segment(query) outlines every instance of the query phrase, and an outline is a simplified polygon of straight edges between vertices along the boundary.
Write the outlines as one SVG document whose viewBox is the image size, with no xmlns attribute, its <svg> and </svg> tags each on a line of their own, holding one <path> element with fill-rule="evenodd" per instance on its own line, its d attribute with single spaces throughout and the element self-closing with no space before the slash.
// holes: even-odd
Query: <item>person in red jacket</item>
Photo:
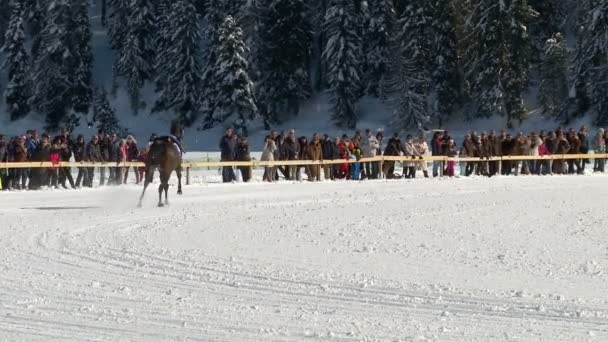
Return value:
<svg viewBox="0 0 608 342">
<path fill-rule="evenodd" d="M 58 176 L 59 168 L 58 166 L 61 161 L 61 154 L 62 150 L 61 147 L 61 137 L 56 137 L 53 141 L 53 143 L 51 147 L 49 160 L 54 165 L 48 169 L 48 175 L 50 182 L 51 188 L 58 188 Z"/>
<path fill-rule="evenodd" d="M 127 138 L 127 161 L 133 162 L 137 162 L 139 157 L 139 150 L 137 144 L 137 142 L 133 136 L 129 135 Z M 136 177 L 136 184 L 140 183 L 139 173 L 136 167 L 132 167 Z M 124 183 L 127 183 L 129 169 L 126 167 L 124 175 Z"/>
<path fill-rule="evenodd" d="M 116 161 L 118 166 L 122 163 L 126 162 L 128 158 L 127 147 L 127 142 L 125 139 L 121 139 L 118 145 L 117 155 L 117 159 Z M 116 174 L 116 184 L 123 184 L 123 180 L 126 179 L 126 173 L 129 169 L 127 167 L 117 167 Z"/>
<path fill-rule="evenodd" d="M 551 164 L 550 160 L 540 160 L 542 161 L 538 161 L 537 172 L 538 175 L 546 175 L 551 173 Z M 542 142 L 538 147 L 538 152 L 539 156 L 549 156 L 551 155 L 551 151 L 549 149 L 546 144 L 546 137 L 542 137 Z"/>
</svg>

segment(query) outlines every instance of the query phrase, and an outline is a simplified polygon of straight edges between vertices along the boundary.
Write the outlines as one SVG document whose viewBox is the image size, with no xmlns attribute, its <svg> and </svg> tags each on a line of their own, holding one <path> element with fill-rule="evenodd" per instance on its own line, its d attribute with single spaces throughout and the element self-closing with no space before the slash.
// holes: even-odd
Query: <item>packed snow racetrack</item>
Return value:
<svg viewBox="0 0 608 342">
<path fill-rule="evenodd" d="M 174 197 L 170 207 L 157 209 L 155 196 L 147 197 L 141 210 L 135 206 L 141 188 L 133 186 L 72 191 L 13 192 L 0 194 L 0 341 L 297 341 L 302 340 L 377 341 L 608 341 L 608 253 L 606 177 L 506 177 L 496 179 L 467 179 L 416 181 L 387 181 L 318 183 L 234 184 L 185 187 L 183 197 Z"/>
</svg>

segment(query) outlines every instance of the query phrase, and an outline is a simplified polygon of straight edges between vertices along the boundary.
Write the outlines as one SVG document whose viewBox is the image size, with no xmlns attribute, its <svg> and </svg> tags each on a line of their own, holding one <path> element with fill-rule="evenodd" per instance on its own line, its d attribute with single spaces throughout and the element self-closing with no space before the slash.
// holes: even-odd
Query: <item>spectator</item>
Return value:
<svg viewBox="0 0 608 342">
<path fill-rule="evenodd" d="M 349 164 L 350 168 L 350 180 L 361 180 L 362 169 L 362 165 L 359 161 L 362 157 L 363 153 L 358 143 L 359 139 L 355 139 L 352 144 L 353 148 L 352 152 L 349 156 L 350 161 L 351 160 L 355 162 Z"/>
<path fill-rule="evenodd" d="M 112 152 L 112 144 L 110 136 L 103 131 L 101 129 L 98 134 L 100 140 L 99 144 L 101 156 L 101 162 L 106 163 L 112 162 L 114 160 L 111 158 Z M 106 167 L 100 167 L 100 186 L 104 186 L 106 178 Z M 109 182 L 111 182 L 112 176 L 109 177 Z"/>
<path fill-rule="evenodd" d="M 58 188 L 59 168 L 59 164 L 61 161 L 61 154 L 62 150 L 61 147 L 62 142 L 62 138 L 63 137 L 59 136 L 54 138 L 51 147 L 49 161 L 53 164 L 48 170 L 49 179 L 50 187 L 54 189 Z"/>
<path fill-rule="evenodd" d="M 220 142 L 221 160 L 223 162 L 227 162 L 234 161 L 235 155 L 236 143 L 236 139 L 231 128 L 228 128 L 225 133 Z M 222 168 L 222 178 L 224 183 L 229 183 L 235 181 L 236 179 L 233 168 L 232 166 L 226 166 Z"/>
<path fill-rule="evenodd" d="M 40 162 L 48 162 L 50 159 L 50 138 L 47 134 L 43 134 L 42 138 L 36 147 L 32 154 L 31 161 Z M 29 189 L 35 190 L 39 189 L 43 186 L 48 186 L 48 170 L 41 168 L 35 168 L 31 170 L 31 174 L 29 186 Z"/>
<path fill-rule="evenodd" d="M 238 138 L 238 143 L 236 149 L 236 161 L 240 161 L 247 162 L 251 161 L 251 159 L 247 137 L 242 136 Z M 251 178 L 251 167 L 247 166 L 237 166 L 242 176 L 243 182 L 248 183 Z M 272 156 L 276 158 L 277 154 L 276 153 Z"/>
<path fill-rule="evenodd" d="M 128 158 L 127 143 L 126 139 L 120 139 L 117 150 L 117 160 L 116 158 L 117 166 L 123 164 L 127 162 Z M 117 167 L 116 172 L 116 183 L 120 185 L 121 184 L 126 183 L 128 167 L 123 166 L 121 167 Z"/>
<path fill-rule="evenodd" d="M 321 141 L 322 155 L 323 160 L 333 160 L 334 156 L 334 145 L 329 136 L 330 135 L 324 134 L 323 140 Z M 332 165 L 325 164 L 323 167 L 323 171 L 324 179 L 327 180 L 334 179 L 333 170 Z"/>
<path fill-rule="evenodd" d="M 332 150 L 333 154 L 332 156 L 332 160 L 336 160 L 343 159 L 340 147 L 342 144 L 341 140 L 338 136 L 333 140 L 332 145 Z M 332 180 L 339 179 L 341 178 L 340 170 L 341 168 L 341 164 L 332 164 L 331 170 L 331 174 Z"/>
<path fill-rule="evenodd" d="M 588 131 L 586 127 L 587 126 L 582 126 L 578 134 L 580 145 L 579 153 L 584 154 L 588 154 L 589 152 L 589 144 Z M 579 174 L 584 174 L 585 168 L 586 168 L 586 164 L 589 163 L 589 159 L 580 159 L 580 167 Z"/>
<path fill-rule="evenodd" d="M 406 139 L 403 143 L 402 149 L 403 155 L 412 159 L 412 161 L 407 161 L 403 162 L 403 177 L 407 179 L 414 179 L 416 176 L 416 162 L 413 161 L 415 159 L 419 156 L 417 152 L 414 147 L 414 143 L 412 135 L 407 135 Z"/>
<path fill-rule="evenodd" d="M 428 150 L 428 145 L 425 139 L 423 134 L 420 134 L 417 140 L 414 141 L 414 146 L 413 144 L 414 149 L 418 156 L 423 157 L 427 154 Z M 425 161 L 418 161 L 416 164 L 416 169 L 423 172 L 423 174 L 425 178 L 429 178 L 427 162 Z"/>
<path fill-rule="evenodd" d="M 444 155 L 443 148 L 444 141 L 441 137 L 441 132 L 435 132 L 431 141 L 431 152 L 432 156 L 440 156 Z M 432 172 L 434 178 L 439 176 L 439 171 L 442 166 L 442 161 L 433 161 L 433 167 Z"/>
<path fill-rule="evenodd" d="M 593 143 L 594 154 L 606 154 L 606 142 L 604 138 L 605 132 L 603 128 L 600 128 L 594 138 Z M 594 172 L 605 172 L 605 159 L 599 158 L 594 160 Z"/>
<path fill-rule="evenodd" d="M 370 129 L 365 129 L 365 136 L 362 140 L 361 145 L 361 149 L 363 153 L 363 158 L 374 158 L 379 147 L 378 141 L 372 133 Z M 375 179 L 376 174 L 373 169 L 373 162 L 365 162 L 363 167 L 364 177 L 365 178 Z"/>
<path fill-rule="evenodd" d="M 546 174 L 551 174 L 551 165 L 550 160 L 539 160 L 541 161 L 537 161 L 537 174 L 548 175 Z M 546 142 L 547 138 L 540 137 L 541 142 L 538 148 L 538 155 L 542 157 L 543 156 L 550 156 L 551 152 L 547 146 Z"/>
<path fill-rule="evenodd" d="M 563 155 L 567 154 L 571 148 L 570 144 L 566 138 L 561 130 L 558 130 L 556 145 L 556 152 L 553 154 Z M 564 160 L 563 159 L 554 160 L 554 168 L 553 172 L 556 174 L 565 174 L 567 171 Z"/>
<path fill-rule="evenodd" d="M 383 130 L 379 129 L 378 130 L 376 134 L 377 147 L 375 153 L 376 156 L 381 156 L 382 154 Z M 377 162 L 373 162 L 372 165 L 373 179 L 379 179 L 381 176 L 381 162 L 379 161 Z"/>
<path fill-rule="evenodd" d="M 297 140 L 295 130 L 291 129 L 288 134 L 288 136 L 283 143 L 282 148 L 281 154 L 285 160 L 289 161 L 293 161 L 297 160 L 300 153 L 300 146 Z M 290 165 L 286 167 L 287 172 L 288 180 L 297 180 L 297 171 L 298 167 L 295 165 Z"/>
<path fill-rule="evenodd" d="M 12 161 L 17 162 L 28 162 L 28 154 L 26 144 L 26 137 L 24 136 L 14 138 L 13 155 Z M 23 190 L 27 189 L 27 168 L 14 168 L 13 171 L 12 184 L 12 188 L 19 190 Z"/>
<path fill-rule="evenodd" d="M 64 134 L 61 138 L 60 153 L 62 162 L 69 162 L 72 156 L 72 151 L 73 143 L 70 141 L 69 136 Z M 75 189 L 75 184 L 71 172 L 71 167 L 66 166 L 59 169 L 59 184 L 65 189 L 67 189 L 66 182 L 68 180 L 72 189 Z"/>
<path fill-rule="evenodd" d="M 132 162 L 137 162 L 139 158 L 139 149 L 137 145 L 137 141 L 135 139 L 132 135 L 128 135 L 126 140 L 127 142 L 126 146 L 127 150 L 127 161 Z M 137 167 L 132 167 L 136 177 L 136 184 L 139 184 L 141 181 L 139 173 Z M 129 167 L 125 167 L 125 173 L 123 181 L 124 184 L 127 184 L 128 177 Z"/>
<path fill-rule="evenodd" d="M 400 136 L 399 138 L 399 133 L 394 133 L 393 137 L 389 140 L 384 152 L 384 156 L 398 156 L 402 154 L 401 143 Z M 395 161 L 385 161 L 384 164 L 383 169 L 384 176 L 386 179 L 390 179 L 394 178 Z"/>
<path fill-rule="evenodd" d="M 298 139 L 299 149 L 297 160 L 309 160 L 309 149 L 307 137 L 303 136 Z M 306 175 L 308 180 L 311 180 L 310 165 L 298 165 L 296 171 L 296 181 L 302 181 L 301 168 L 304 168 L 304 172 Z"/>
<path fill-rule="evenodd" d="M 89 143 L 87 144 L 85 154 L 85 159 L 87 162 L 98 163 L 102 161 L 101 152 L 99 142 L 99 135 L 94 135 Z M 90 188 L 93 187 L 95 167 L 86 167 L 85 180 L 83 185 Z"/>
<path fill-rule="evenodd" d="M 579 137 L 575 132 L 570 131 L 568 134 L 568 143 L 570 144 L 570 148 L 567 153 L 573 155 L 580 154 L 581 144 Z M 568 174 L 581 174 L 582 172 L 581 159 L 568 159 L 567 163 L 568 167 Z M 575 168 L 576 165 L 576 170 Z"/>
<path fill-rule="evenodd" d="M 86 155 L 86 147 L 85 140 L 83 135 L 78 135 L 75 143 L 73 149 L 74 158 L 77 163 L 85 162 L 87 160 Z M 87 171 L 85 167 L 78 167 L 78 173 L 75 185 L 76 188 L 80 188 L 82 184 L 82 185 L 86 184 L 87 176 Z M 84 181 L 84 183 L 80 183 Z"/>
<path fill-rule="evenodd" d="M 450 158 L 455 158 L 457 155 L 457 149 L 455 143 L 453 139 L 450 139 L 445 147 L 446 152 L 446 156 Z M 444 172 L 445 175 L 449 177 L 454 177 L 455 161 L 453 160 L 449 160 L 446 164 L 446 169 Z"/>
<path fill-rule="evenodd" d="M 265 137 L 264 145 L 264 149 L 261 157 L 261 161 L 270 162 L 274 161 L 274 154 L 276 150 L 276 145 L 274 141 L 270 135 Z M 265 169 L 263 177 L 263 181 L 271 182 L 275 181 L 273 176 L 274 172 L 274 168 L 271 166 L 265 166 Z"/>
<path fill-rule="evenodd" d="M 285 139 L 287 139 L 287 135 L 285 131 L 281 131 L 281 134 L 277 135 L 277 139 L 274 139 L 277 149 L 274 155 L 274 160 L 287 160 L 287 157 L 283 155 L 282 150 L 283 152 L 283 143 L 285 143 Z M 283 165 L 279 165 L 277 168 L 283 175 L 284 179 L 289 179 L 289 169 Z M 276 169 L 274 179 L 279 181 L 279 174 Z"/>
<path fill-rule="evenodd" d="M 313 161 L 319 161 L 319 162 L 323 160 L 323 152 L 321 143 L 320 138 L 318 133 L 315 133 L 310 144 L 309 149 L 309 159 Z M 320 176 L 321 172 L 321 165 L 309 165 L 310 176 L 309 181 L 319 181 L 321 180 Z"/>
</svg>

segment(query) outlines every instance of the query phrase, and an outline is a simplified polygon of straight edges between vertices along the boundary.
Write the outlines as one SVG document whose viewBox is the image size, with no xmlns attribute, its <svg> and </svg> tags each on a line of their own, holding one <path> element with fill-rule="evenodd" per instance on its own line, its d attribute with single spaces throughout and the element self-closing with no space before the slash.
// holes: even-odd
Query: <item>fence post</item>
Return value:
<svg viewBox="0 0 608 342">
<path fill-rule="evenodd" d="M 186 170 L 186 185 L 190 185 L 190 167 L 187 167 Z"/>
</svg>

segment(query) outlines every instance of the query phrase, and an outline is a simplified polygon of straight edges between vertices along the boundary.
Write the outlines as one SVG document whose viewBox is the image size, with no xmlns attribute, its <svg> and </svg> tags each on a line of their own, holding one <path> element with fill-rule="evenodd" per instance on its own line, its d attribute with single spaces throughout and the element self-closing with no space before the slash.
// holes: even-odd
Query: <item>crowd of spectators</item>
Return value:
<svg viewBox="0 0 608 342">
<path fill-rule="evenodd" d="M 458 168 L 461 176 L 478 175 L 492 177 L 498 175 L 518 175 L 583 174 L 590 159 L 507 161 L 490 160 L 491 157 L 514 156 L 540 156 L 573 154 L 606 153 L 608 133 L 601 128 L 590 138 L 586 126 L 577 131 L 573 129 L 512 134 L 505 131 L 498 132 L 466 133 L 460 148 L 447 131 L 438 131 L 428 137 L 422 134 L 416 136 L 408 135 L 403 140 L 399 133 L 394 133 L 386 142 L 382 129 L 374 132 L 367 128 L 363 133 L 357 131 L 351 136 L 331 137 L 327 134 L 313 134 L 310 140 L 305 136 L 297 136 L 294 129 L 282 132 L 272 131 L 265 137 L 261 161 L 288 161 L 290 165 L 264 168 L 263 181 L 272 182 L 282 179 L 300 181 L 381 179 L 428 177 L 456 176 L 456 161 L 440 161 L 428 162 L 420 159 L 424 156 L 470 157 L 480 160 L 461 162 Z M 4 190 L 16 189 L 67 188 L 93 187 L 96 172 L 94 167 L 78 167 L 75 180 L 70 167 L 58 167 L 61 161 L 120 163 L 128 161 L 145 161 L 147 145 L 140 149 L 135 138 L 131 134 L 124 138 L 114 134 L 99 131 L 87 140 L 82 134 L 73 139 L 69 130 L 63 129 L 62 134 L 54 137 L 31 130 L 9 139 L 0 134 L 0 162 L 50 162 L 58 166 L 45 168 L 0 168 L 0 181 Z M 247 137 L 236 135 L 232 129 L 227 129 L 219 144 L 222 161 L 252 161 Z M 102 186 L 127 183 L 129 167 L 100 167 L 98 184 Z M 252 177 L 252 168 L 248 166 L 222 167 L 222 182 L 234 182 L 238 178 L 247 183 Z M 398 162 L 358 162 L 364 158 L 379 156 L 410 156 L 412 161 Z M 298 165 L 297 160 L 310 160 L 317 161 L 342 159 L 350 162 L 331 165 Z M 594 159 L 593 172 L 605 172 L 605 159 Z M 135 181 L 138 185 L 143 179 L 144 168 L 134 166 Z"/>
<path fill-rule="evenodd" d="M 344 159 L 352 162 L 333 165 L 292 165 L 265 168 L 263 180 L 269 182 L 281 179 L 299 181 L 305 178 L 310 181 L 345 179 L 354 180 L 387 178 L 414 178 L 421 172 L 424 178 L 456 175 L 456 161 L 437 161 L 430 163 L 419 159 L 427 155 L 438 156 L 475 158 L 479 161 L 460 162 L 460 175 L 465 176 L 477 175 L 491 177 L 498 175 L 520 175 L 583 174 L 590 159 L 512 161 L 489 160 L 493 157 L 514 156 L 541 156 L 575 154 L 587 154 L 591 150 L 599 154 L 606 153 L 608 134 L 602 128 L 590 139 L 587 128 L 583 126 L 577 131 L 573 129 L 524 133 L 511 134 L 505 131 L 498 132 L 466 133 L 460 148 L 447 131 L 436 131 L 428 142 L 424 134 L 416 136 L 406 135 L 404 140 L 399 133 L 394 133 L 385 144 L 383 130 L 373 132 L 367 128 L 363 134 L 358 130 L 350 138 L 347 134 L 333 138 L 326 134 L 315 133 L 310 140 L 305 136 L 297 137 L 294 129 L 284 132 L 271 131 L 265 138 L 261 161 L 334 160 Z M 236 135 L 232 129 L 227 129 L 219 144 L 222 161 L 250 161 L 249 145 L 246 137 Z M 413 160 L 402 162 L 403 168 L 399 174 L 398 162 L 357 162 L 363 158 L 371 158 L 379 155 L 390 156 L 408 156 Z M 223 167 L 222 172 L 223 182 L 234 182 L 237 178 L 234 167 Z M 236 168 L 245 183 L 251 179 L 251 167 L 240 166 Z M 594 159 L 593 172 L 605 172 L 605 159 Z M 431 173 L 427 170 L 432 163 Z"/>
<path fill-rule="evenodd" d="M 120 138 L 115 134 L 99 131 L 87 141 L 83 135 L 78 135 L 74 140 L 69 130 L 63 129 L 62 134 L 52 137 L 45 133 L 41 135 L 35 130 L 29 130 L 23 135 L 15 136 L 9 139 L 0 134 L 0 162 L 50 162 L 59 166 L 44 168 L 0 168 L 0 181 L 4 190 L 13 190 L 26 189 L 35 190 L 44 187 L 59 188 L 68 188 L 93 187 L 95 172 L 95 167 L 78 167 L 75 181 L 70 167 L 59 167 L 60 161 L 91 162 L 110 162 L 141 161 L 145 159 L 145 149 L 140 150 L 134 137 L 130 135 L 124 138 Z M 129 171 L 128 167 L 111 168 L 99 167 L 99 186 L 121 184 L 127 182 Z M 137 183 L 141 182 L 143 172 L 142 168 L 134 168 Z"/>
</svg>

